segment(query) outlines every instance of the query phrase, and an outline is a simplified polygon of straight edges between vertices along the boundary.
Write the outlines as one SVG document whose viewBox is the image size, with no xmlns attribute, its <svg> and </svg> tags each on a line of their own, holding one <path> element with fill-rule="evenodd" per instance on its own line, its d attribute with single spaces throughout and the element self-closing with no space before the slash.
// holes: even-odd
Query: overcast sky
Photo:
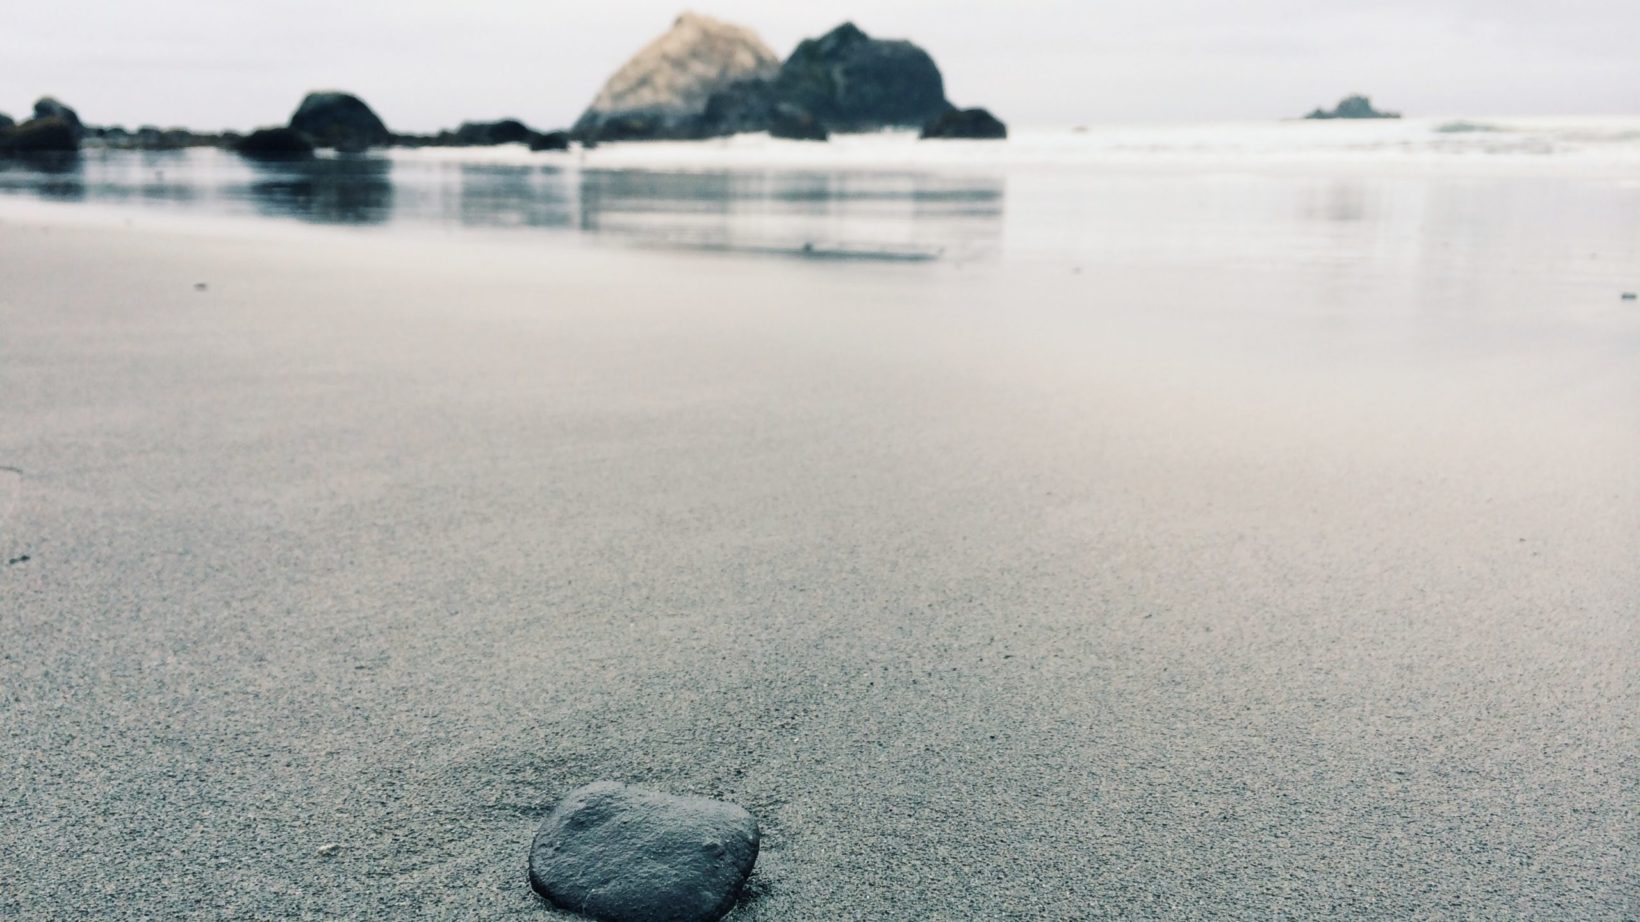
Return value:
<svg viewBox="0 0 1640 922">
<path fill-rule="evenodd" d="M 912 38 L 932 53 L 945 74 L 949 97 L 960 105 L 985 105 L 1016 124 L 1276 118 L 1295 115 L 1354 91 L 1369 92 L 1380 106 L 1418 115 L 1640 114 L 1640 0 L 889 0 L 844 0 L 834 4 L 717 0 L 691 8 L 756 29 L 782 57 L 800 40 L 850 18 L 874 36 Z M 619 63 L 667 27 L 681 7 L 678 0 L 283 0 L 57 0 L 48 3 L 17 0 L 0 11 L 0 111 L 20 116 L 41 93 L 58 94 L 92 124 L 154 124 L 238 129 L 283 122 L 308 88 L 344 88 L 360 94 L 398 131 L 427 131 L 469 120 L 516 116 L 544 129 L 569 124 Z"/>
</svg>

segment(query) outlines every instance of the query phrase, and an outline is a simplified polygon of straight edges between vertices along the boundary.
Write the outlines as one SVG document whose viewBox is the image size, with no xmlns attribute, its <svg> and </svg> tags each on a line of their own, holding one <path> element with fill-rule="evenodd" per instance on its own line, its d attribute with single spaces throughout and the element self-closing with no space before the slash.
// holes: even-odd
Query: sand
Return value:
<svg viewBox="0 0 1640 922">
<path fill-rule="evenodd" d="M 524 881 L 530 836 L 559 794 L 599 778 L 736 801 L 761 819 L 764 850 L 738 919 L 1634 919 L 1640 892 L 1636 621 L 1640 590 L 1640 434 L 1632 360 L 1640 323 L 1601 279 L 1568 282 L 1554 326 L 1510 311 L 1368 321 L 1349 309 L 1398 280 L 1344 284 L 1283 266 L 866 265 L 544 244 L 534 238 L 72 220 L 50 209 L 0 212 L 0 466 L 0 563 L 0 621 L 0 916 L 28 919 L 523 919 L 552 917 Z"/>
</svg>

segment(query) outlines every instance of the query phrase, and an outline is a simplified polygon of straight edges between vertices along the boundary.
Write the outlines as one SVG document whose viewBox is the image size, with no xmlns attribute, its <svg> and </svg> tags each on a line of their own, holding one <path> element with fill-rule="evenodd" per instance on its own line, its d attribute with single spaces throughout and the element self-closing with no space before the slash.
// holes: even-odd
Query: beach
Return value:
<svg viewBox="0 0 1640 922">
<path fill-rule="evenodd" d="M 763 851 L 735 919 L 1634 919 L 1638 904 L 1640 549 L 1640 324 L 1636 187 L 1625 161 L 1593 172 L 1325 162 L 1076 173 L 1063 201 L 1040 170 L 916 192 L 839 226 L 824 213 L 665 240 L 624 237 L 551 237 L 430 221 L 398 228 L 0 199 L 0 563 L 0 722 L 0 917 L 552 919 L 524 881 L 533 829 L 563 792 L 601 778 L 735 801 L 762 823 Z"/>
</svg>

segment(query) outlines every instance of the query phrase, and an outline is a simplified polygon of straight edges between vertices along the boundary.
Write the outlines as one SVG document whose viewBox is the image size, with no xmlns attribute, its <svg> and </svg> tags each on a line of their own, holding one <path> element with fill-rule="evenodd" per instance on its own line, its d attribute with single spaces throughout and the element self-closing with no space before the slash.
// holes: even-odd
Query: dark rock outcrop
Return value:
<svg viewBox="0 0 1640 922">
<path fill-rule="evenodd" d="M 380 118 L 358 97 L 344 92 L 325 91 L 308 93 L 291 118 L 288 127 L 307 135 L 318 147 L 329 147 L 344 151 L 359 151 L 370 147 L 390 144 L 395 140 Z"/>
<path fill-rule="evenodd" d="M 205 146 L 231 146 L 227 135 L 195 132 L 185 128 L 171 128 L 163 129 L 149 124 L 132 131 L 120 126 L 101 126 L 87 129 L 89 135 L 99 146 L 115 149 L 158 151 L 172 151 Z"/>
<path fill-rule="evenodd" d="M 700 117 L 703 136 L 721 136 L 767 130 L 774 115 L 775 99 L 771 83 L 760 79 L 741 80 L 713 93 L 708 99 Z"/>
<path fill-rule="evenodd" d="M 669 31 L 642 49 L 609 79 L 583 115 L 576 122 L 571 133 L 578 139 L 596 141 L 671 139 L 691 139 L 710 136 L 703 115 L 712 96 L 740 82 L 769 80 L 779 71 L 779 58 L 750 30 L 694 13 L 683 13 Z"/>
<path fill-rule="evenodd" d="M 920 135 L 921 139 L 1004 139 L 1008 136 L 1005 124 L 983 108 L 953 109 L 939 116 L 924 126 Z"/>
<path fill-rule="evenodd" d="M 528 141 L 528 146 L 531 151 L 560 151 L 569 149 L 571 140 L 569 133 L 562 131 L 541 132 L 532 134 Z"/>
<path fill-rule="evenodd" d="M 1360 95 L 1353 95 L 1342 100 L 1334 109 L 1329 111 L 1318 108 L 1304 117 L 1308 119 L 1315 120 L 1340 119 L 1396 119 L 1401 117 L 1400 113 L 1382 112 L 1374 109 L 1368 97 Z"/>
<path fill-rule="evenodd" d="M 559 907 L 608 922 L 714 922 L 727 913 L 755 863 L 760 843 L 757 821 L 741 807 L 717 800 L 659 794 L 608 781 L 577 788 L 563 799 L 541 825 L 531 846 L 528 880 L 535 891 Z"/>
<path fill-rule="evenodd" d="M 14 127 L 16 123 L 10 116 L 0 112 L 0 131 Z"/>
<path fill-rule="evenodd" d="M 61 117 L 51 116 L 42 118 L 36 118 L 10 128 L 0 129 L 0 154 L 17 155 L 75 152 L 80 149 L 80 132 L 78 126 Z"/>
<path fill-rule="evenodd" d="M 809 112 L 831 131 L 867 131 L 890 127 L 921 127 L 953 108 L 944 95 L 943 79 L 932 58 L 924 50 L 908 41 L 872 39 L 852 23 L 845 23 L 820 38 L 802 41 L 783 65 L 774 82 L 776 98 Z"/>
<path fill-rule="evenodd" d="M 454 132 L 456 143 L 473 146 L 490 146 L 509 143 L 528 143 L 535 132 L 521 122 L 515 119 L 504 119 L 492 122 L 465 122 Z"/>
<path fill-rule="evenodd" d="M 813 114 L 791 103 L 780 102 L 776 104 L 770 119 L 768 128 L 770 135 L 776 138 L 791 140 L 823 142 L 829 140 L 829 131 Z"/>
<path fill-rule="evenodd" d="M 233 149 L 240 154 L 249 158 L 265 160 L 287 160 L 307 158 L 313 156 L 315 149 L 313 142 L 303 133 L 287 127 L 259 128 L 233 144 Z"/>
<path fill-rule="evenodd" d="M 45 96 L 36 101 L 33 108 L 34 120 L 40 120 L 54 118 L 59 119 L 68 124 L 77 137 L 84 137 L 84 127 L 76 111 L 52 96 Z"/>
<path fill-rule="evenodd" d="M 699 137 L 715 137 L 744 133 L 766 131 L 775 137 L 796 140 L 826 141 L 829 136 L 825 126 L 809 112 L 794 104 L 778 99 L 771 81 L 748 80 L 738 82 L 713 94 L 708 100 L 700 119 Z"/>
</svg>

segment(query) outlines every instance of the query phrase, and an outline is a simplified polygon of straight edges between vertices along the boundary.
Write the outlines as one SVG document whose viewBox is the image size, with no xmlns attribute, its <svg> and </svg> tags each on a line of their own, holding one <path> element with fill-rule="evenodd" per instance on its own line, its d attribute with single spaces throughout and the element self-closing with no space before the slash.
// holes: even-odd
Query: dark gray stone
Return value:
<svg viewBox="0 0 1640 922">
<path fill-rule="evenodd" d="M 53 97 L 47 96 L 41 98 L 35 102 L 33 111 L 35 120 L 60 119 L 68 125 L 78 138 L 83 137 L 84 129 L 81 120 L 75 110 Z"/>
<path fill-rule="evenodd" d="M 390 144 L 394 139 L 380 118 L 358 97 L 344 92 L 327 91 L 310 93 L 304 98 L 289 122 L 289 127 L 306 135 L 318 146 L 345 151 L 358 151 L 369 147 Z"/>
<path fill-rule="evenodd" d="M 728 912 L 755 863 L 760 844 L 757 821 L 741 807 L 717 800 L 661 794 L 611 782 L 598 782 L 570 792 L 541 824 L 531 847 L 528 878 L 533 889 L 556 906 L 608 922 L 713 922 Z"/>
<path fill-rule="evenodd" d="M 315 148 L 311 140 L 299 131 L 284 127 L 258 129 L 233 143 L 234 150 L 244 156 L 255 159 L 303 159 L 313 156 Z"/>
<path fill-rule="evenodd" d="M 503 119 L 492 122 L 465 122 L 454 132 L 456 141 L 460 145 L 489 146 L 511 143 L 527 143 L 535 133 L 527 126 L 517 119 Z"/>
<path fill-rule="evenodd" d="M 530 151 L 561 151 L 570 149 L 571 136 L 566 131 L 551 131 L 542 133 L 533 133 L 528 142 Z"/>
<path fill-rule="evenodd" d="M 781 102 L 775 105 L 769 124 L 769 132 L 773 137 L 791 140 L 823 142 L 829 140 L 829 133 L 823 124 L 809 112 L 794 104 Z"/>
<path fill-rule="evenodd" d="M 749 80 L 738 82 L 711 95 L 701 118 L 700 135 L 706 137 L 726 136 L 742 133 L 767 131 L 774 137 L 796 140 L 824 141 L 828 139 L 827 129 L 812 114 L 798 105 L 777 99 L 772 83 L 760 80 Z"/>
<path fill-rule="evenodd" d="M 831 131 L 867 131 L 890 127 L 921 127 L 952 108 L 944 94 L 943 79 L 930 54 L 908 41 L 873 39 L 851 23 L 845 23 L 818 39 L 803 40 L 784 63 L 774 82 L 775 97 L 810 113 Z"/>
<path fill-rule="evenodd" d="M 982 107 L 962 110 L 951 110 L 925 125 L 920 136 L 924 139 L 1004 139 L 1008 136 L 1005 124 Z"/>
<path fill-rule="evenodd" d="M 15 126 L 15 121 L 8 115 L 4 113 L 0 113 L 0 130 L 8 129 Z"/>
<path fill-rule="evenodd" d="M 65 119 L 53 116 L 33 119 L 12 128 L 0 129 L 0 154 L 72 153 L 80 149 L 80 132 Z"/>
</svg>

